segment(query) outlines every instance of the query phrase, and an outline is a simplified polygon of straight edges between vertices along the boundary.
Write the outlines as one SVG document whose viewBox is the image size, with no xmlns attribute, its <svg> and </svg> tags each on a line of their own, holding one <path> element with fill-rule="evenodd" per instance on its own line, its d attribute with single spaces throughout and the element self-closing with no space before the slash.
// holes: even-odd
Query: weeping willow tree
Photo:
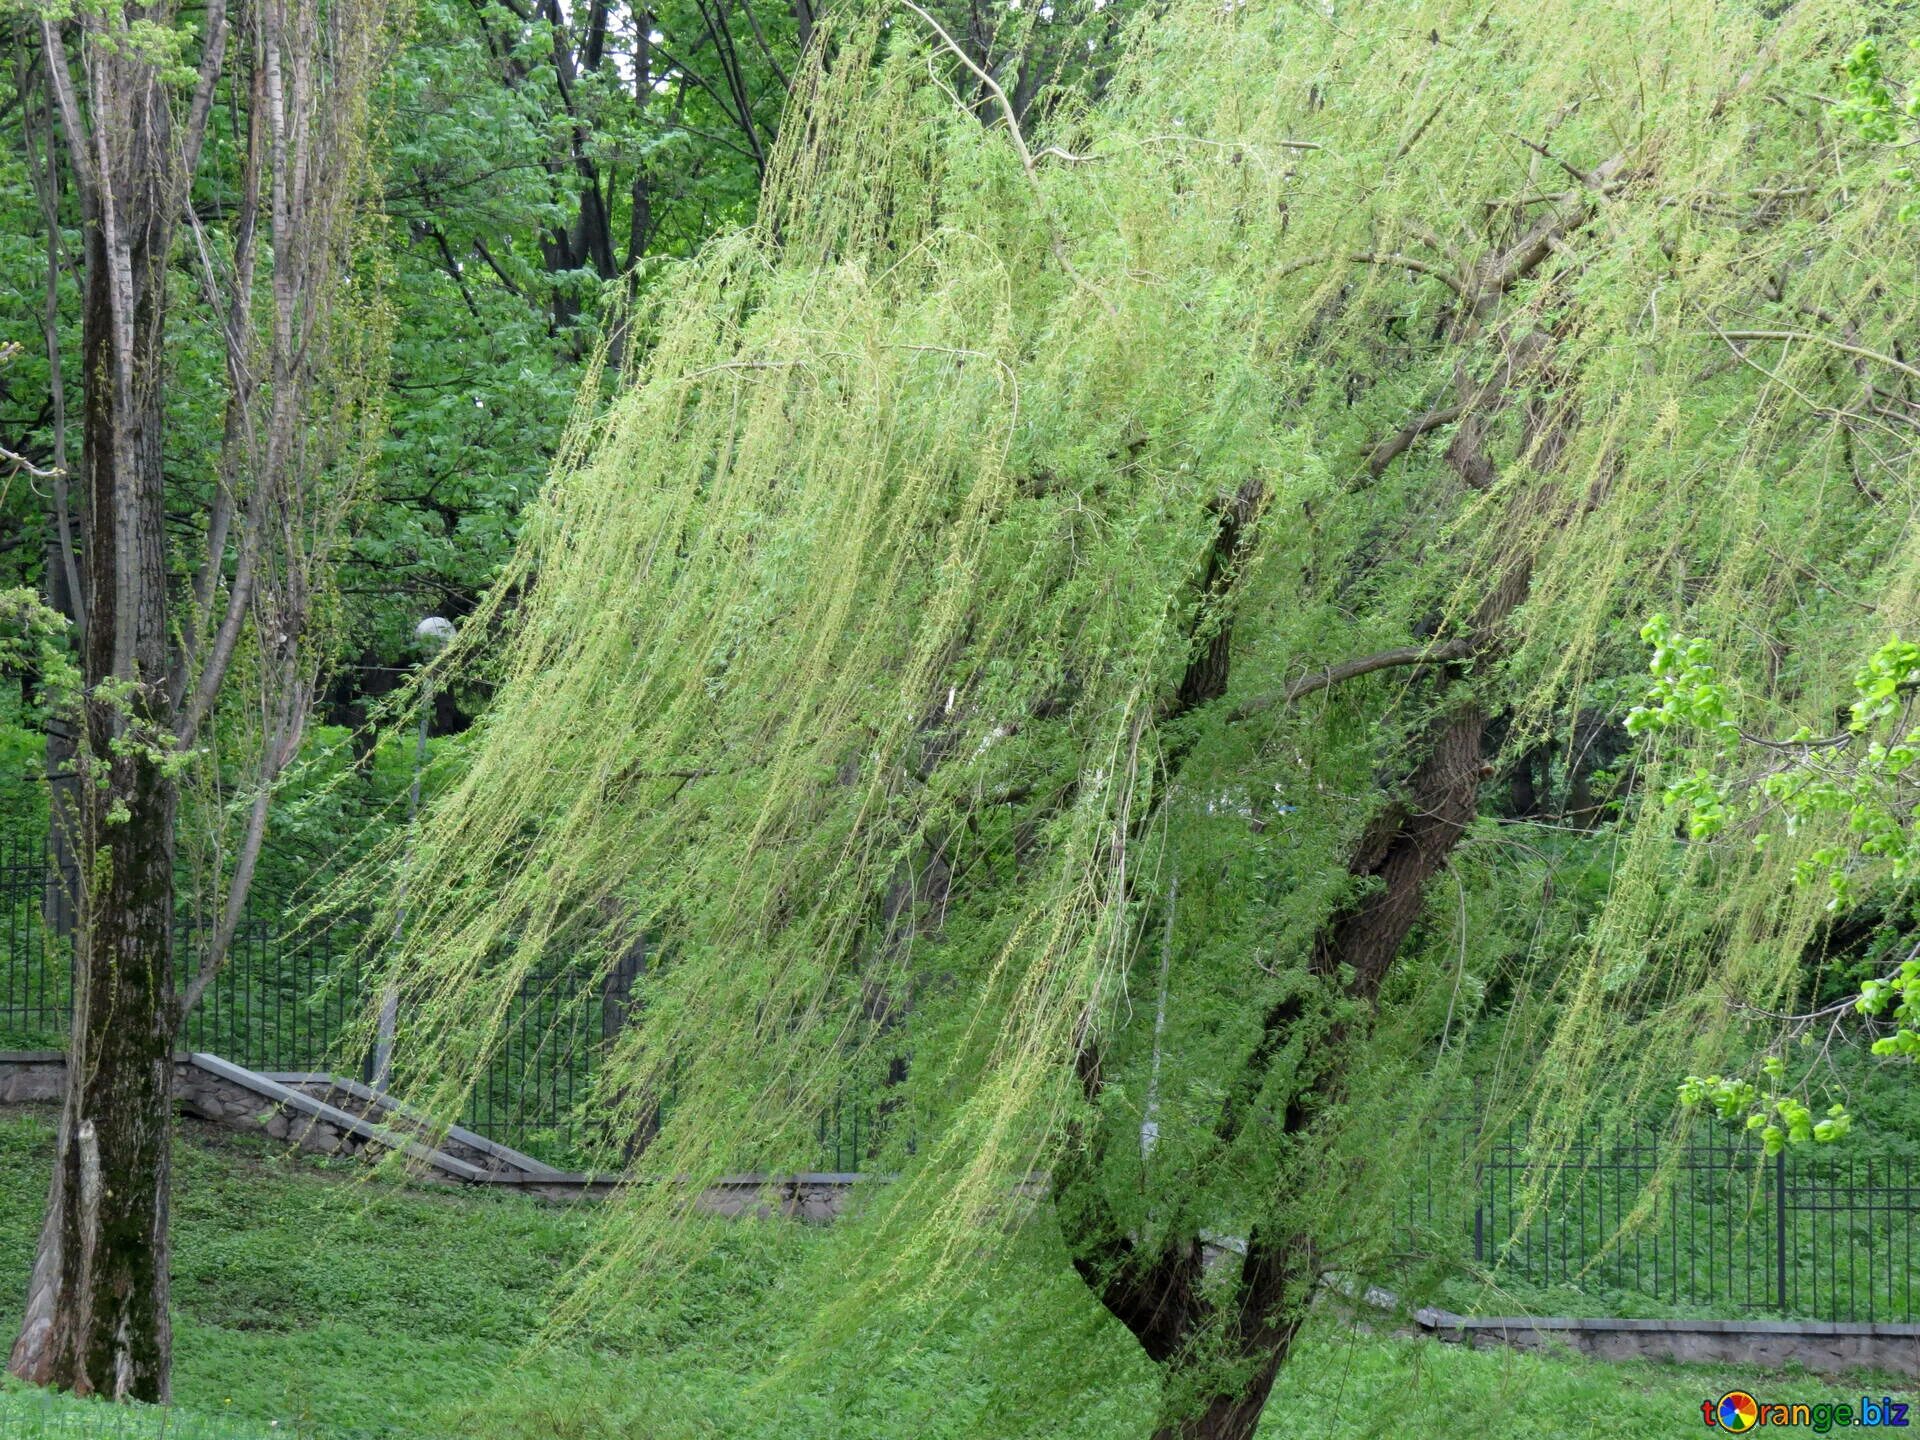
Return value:
<svg viewBox="0 0 1920 1440">
<path fill-rule="evenodd" d="M 1494 1104 L 1534 1110 L 1542 1166 L 1593 1104 L 1629 1108 L 1751 1044 L 1734 1005 L 1789 1008 L 1830 899 L 1800 878 L 1846 824 L 1822 811 L 1759 847 L 1738 829 L 1690 844 L 1663 793 L 1704 767 L 1729 786 L 1755 762 L 1712 727 L 1670 724 L 1628 757 L 1611 818 L 1584 822 L 1607 883 L 1560 899 L 1508 883 L 1529 847 L 1499 812 L 1516 757 L 1575 753 L 1647 690 L 1639 625 L 1660 610 L 1710 646 L 1754 736 L 1788 737 L 1851 701 L 1859 661 L 1913 617 L 1913 371 L 1899 349 L 1919 292 L 1888 155 L 1822 99 L 1847 48 L 1899 16 L 1877 4 L 1298 4 L 1172 4 L 1132 28 L 1100 94 L 1054 93 L 1023 134 L 995 85 L 915 6 L 843 15 L 802 77 L 758 223 L 651 286 L 625 373 L 596 376 L 512 569 L 449 658 L 497 686 L 463 766 L 405 851 L 407 929 L 390 956 L 412 1097 L 449 1114 L 495 1054 L 517 989 L 559 960 L 604 972 L 642 942 L 650 964 L 592 1105 L 607 1137 L 657 1177 L 810 1168 L 817 1117 L 855 1076 L 889 1116 L 865 1220 L 873 1239 L 821 1322 L 931 1299 L 1021 1223 L 1057 1222 L 1073 1267 L 1161 1370 L 1159 1435 L 1249 1436 L 1317 1283 L 1386 1266 L 1402 1143 L 1447 1093 L 1470 1029 L 1488 1038 Z M 629 1186 L 569 1312 L 668 1271 L 691 1243 L 684 1184 Z M 1899 885 L 1842 838 L 1863 885 Z"/>
</svg>

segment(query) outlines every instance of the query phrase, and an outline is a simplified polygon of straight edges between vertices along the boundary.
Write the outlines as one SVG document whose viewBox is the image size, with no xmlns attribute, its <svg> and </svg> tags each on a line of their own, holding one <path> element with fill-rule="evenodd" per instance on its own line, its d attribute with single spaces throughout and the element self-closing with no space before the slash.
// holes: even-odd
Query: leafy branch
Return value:
<svg viewBox="0 0 1920 1440">
<path fill-rule="evenodd" d="M 1848 81 L 1836 112 L 1866 141 L 1896 149 L 1920 143 L 1920 90 L 1908 88 L 1904 100 L 1895 96 L 1896 83 L 1888 78 L 1880 42 L 1870 36 L 1857 44 L 1842 65 Z M 1903 224 L 1920 218 L 1920 181 L 1911 165 L 1899 164 L 1890 171 L 1891 178 L 1910 193 L 1897 214 Z M 1909 41 L 1909 48 L 1920 54 L 1920 40 Z"/>
<path fill-rule="evenodd" d="M 1920 645 L 1894 636 L 1873 653 L 1855 674 L 1846 727 L 1835 735 L 1817 738 L 1807 726 L 1780 740 L 1753 734 L 1738 723 L 1732 686 L 1720 675 L 1708 640 L 1676 634 L 1667 616 L 1654 614 L 1640 632 L 1652 649 L 1652 685 L 1626 718 L 1627 731 L 1638 736 L 1686 730 L 1703 739 L 1715 763 L 1700 765 L 1666 785 L 1663 800 L 1685 813 L 1689 836 L 1699 841 L 1721 835 L 1741 812 L 1757 826 L 1750 840 L 1756 850 L 1767 848 L 1772 832 L 1757 827 L 1762 816 L 1778 814 L 1791 835 L 1821 821 L 1841 820 L 1837 837 L 1817 847 L 1794 867 L 1796 883 L 1827 883 L 1831 912 L 1856 901 L 1862 876 L 1881 866 L 1894 882 L 1905 880 L 1920 864 L 1920 814 L 1911 773 L 1920 761 L 1920 726 L 1913 721 L 1911 696 L 1920 686 Z M 1873 1043 L 1874 1054 L 1920 1057 L 1920 953 L 1887 977 L 1867 981 L 1850 1007 L 1863 1016 L 1890 1013 L 1897 1030 Z M 1682 1102 L 1747 1108 L 1757 1097 L 1726 1088 L 1741 1083 L 1690 1076 L 1682 1089 Z M 1752 746 L 1776 756 L 1754 782 L 1736 784 L 1739 755 Z"/>
</svg>

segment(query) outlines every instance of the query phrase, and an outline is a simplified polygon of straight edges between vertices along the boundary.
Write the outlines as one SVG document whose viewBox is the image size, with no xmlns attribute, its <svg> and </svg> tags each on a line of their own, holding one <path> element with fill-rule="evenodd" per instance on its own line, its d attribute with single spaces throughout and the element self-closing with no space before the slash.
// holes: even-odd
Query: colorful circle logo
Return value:
<svg viewBox="0 0 1920 1440">
<path fill-rule="evenodd" d="M 1748 1431 L 1758 1423 L 1759 1409 L 1756 1399 L 1746 1392 L 1736 1391 L 1724 1395 L 1718 1403 L 1717 1414 L 1721 1428 L 1736 1433 Z"/>
</svg>

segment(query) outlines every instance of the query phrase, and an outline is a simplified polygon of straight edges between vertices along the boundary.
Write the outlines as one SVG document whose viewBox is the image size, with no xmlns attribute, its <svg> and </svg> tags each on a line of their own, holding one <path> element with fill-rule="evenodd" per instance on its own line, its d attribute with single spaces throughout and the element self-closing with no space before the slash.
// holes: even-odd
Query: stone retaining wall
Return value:
<svg viewBox="0 0 1920 1440">
<path fill-rule="evenodd" d="M 323 1155 L 355 1155 L 366 1149 L 370 1141 L 325 1118 L 301 1113 L 251 1088 L 201 1068 L 184 1054 L 174 1061 L 174 1097 L 180 1112 L 209 1122 L 282 1140 L 305 1153 Z M 57 1103 L 64 1097 L 65 1058 L 57 1052 L 0 1052 L 0 1104 Z"/>
<path fill-rule="evenodd" d="M 603 1198 L 628 1181 L 625 1177 L 563 1172 L 457 1126 L 440 1134 L 418 1116 L 353 1081 L 328 1076 L 255 1074 L 210 1056 L 180 1055 L 175 1062 L 175 1099 L 181 1113 L 231 1129 L 268 1135 L 306 1154 L 375 1157 L 397 1149 L 406 1152 L 416 1174 L 457 1183 L 508 1187 L 539 1199 L 565 1202 Z M 727 1218 L 781 1218 L 822 1225 L 843 1214 L 862 1175 L 821 1173 L 773 1177 L 753 1174 L 725 1177 L 700 1191 L 692 1203 L 698 1211 Z M 57 1103 L 63 1097 L 65 1058 L 58 1052 L 0 1052 L 0 1104 Z"/>
<path fill-rule="evenodd" d="M 64 1057 L 59 1052 L 0 1052 L 0 1104 L 17 1104 L 57 1101 L 61 1098 L 65 1081 Z"/>
<path fill-rule="evenodd" d="M 1566 1349 L 1601 1360 L 1655 1359 L 1687 1363 L 1713 1363 L 1774 1371 L 1791 1364 L 1822 1375 L 1840 1375 L 1859 1369 L 1920 1378 L 1920 1324 L 1583 1318 L 1467 1317 L 1425 1308 L 1413 1314 L 1419 1329 L 1443 1340 L 1483 1348 L 1502 1346 L 1531 1350 Z"/>
<path fill-rule="evenodd" d="M 457 1125 L 438 1127 L 426 1116 L 354 1080 L 329 1074 L 298 1072 L 261 1072 L 247 1074 L 250 1083 L 282 1086 L 367 1125 L 388 1128 L 429 1142 L 438 1155 L 451 1157 L 489 1176 L 564 1178 L 564 1173 L 527 1155 Z"/>
</svg>

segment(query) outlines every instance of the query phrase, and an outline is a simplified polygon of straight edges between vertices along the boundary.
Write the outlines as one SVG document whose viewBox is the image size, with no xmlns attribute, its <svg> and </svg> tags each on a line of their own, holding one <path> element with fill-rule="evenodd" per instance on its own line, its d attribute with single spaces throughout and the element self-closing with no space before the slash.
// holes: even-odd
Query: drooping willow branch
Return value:
<svg viewBox="0 0 1920 1440">
<path fill-rule="evenodd" d="M 990 74 L 962 49 L 935 17 L 912 0 L 899 1 L 931 28 L 939 40 L 986 89 L 1000 109 L 1048 234 L 1049 246 L 1064 273 L 1077 285 L 1087 290 L 1111 317 L 1117 313 L 1109 300 L 1079 273 L 1067 253 L 1059 223 L 1048 203 L 1037 174 L 1035 157 L 1025 138 L 1016 112 L 1009 98 Z"/>
</svg>

